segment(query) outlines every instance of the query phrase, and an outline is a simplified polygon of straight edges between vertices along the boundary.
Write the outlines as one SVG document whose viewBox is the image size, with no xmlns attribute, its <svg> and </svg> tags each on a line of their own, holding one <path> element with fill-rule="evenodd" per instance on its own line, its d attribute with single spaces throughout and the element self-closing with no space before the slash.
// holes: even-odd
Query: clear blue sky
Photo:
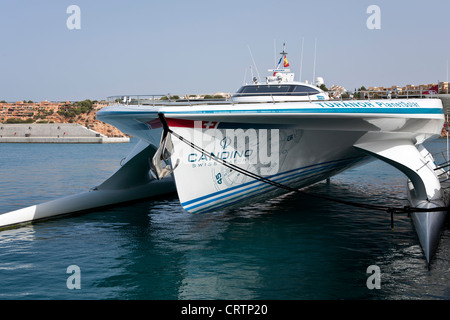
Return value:
<svg viewBox="0 0 450 320">
<path fill-rule="evenodd" d="M 298 74 L 300 66 L 301 42 L 304 37 L 303 79 L 313 79 L 314 42 L 317 37 L 317 55 L 316 76 L 322 76 L 327 86 L 342 85 L 350 90 L 362 86 L 384 86 L 429 83 L 447 80 L 446 64 L 450 57 L 450 0 L 389 0 L 302 1 L 228 0 L 224 1 L 170 0 L 108 0 L 57 0 L 1 0 L 0 8 L 0 100 L 66 100 L 101 99 L 111 95 L 130 94 L 167 94 L 233 92 L 243 83 L 246 70 L 252 63 L 248 48 L 252 51 L 260 76 L 265 76 L 274 63 L 274 40 L 279 53 L 283 42 L 287 45 L 288 58 L 292 69 Z M 74 4 L 81 8 L 81 30 L 70 30 L 66 27 L 67 7 Z M 367 29 L 366 22 L 370 15 L 365 10 L 373 3 L 381 8 L 381 30 Z"/>
</svg>

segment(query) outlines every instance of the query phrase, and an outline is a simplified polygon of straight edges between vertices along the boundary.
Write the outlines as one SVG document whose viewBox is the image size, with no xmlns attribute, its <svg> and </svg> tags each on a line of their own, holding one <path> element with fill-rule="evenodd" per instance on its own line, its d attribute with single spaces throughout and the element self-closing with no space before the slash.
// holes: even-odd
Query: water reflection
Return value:
<svg viewBox="0 0 450 320">
<path fill-rule="evenodd" d="M 365 281 L 362 272 L 354 269 L 355 262 L 367 256 L 367 248 L 387 245 L 377 243 L 379 239 L 372 237 L 380 226 L 376 227 L 372 235 L 364 239 L 365 232 L 350 222 L 356 216 L 366 225 L 375 222 L 385 227 L 389 225 L 385 218 L 365 212 L 365 217 L 360 217 L 361 212 L 357 213 L 350 211 L 346 213 L 336 204 L 326 206 L 300 196 L 292 194 L 252 206 L 209 214 L 192 215 L 184 212 L 175 198 L 145 202 L 128 207 L 111 209 L 115 215 L 116 246 L 121 249 L 111 256 L 108 275 L 93 283 L 96 288 L 115 288 L 117 295 L 110 298 L 193 299 L 245 299 L 274 298 L 278 299 L 346 297 L 344 283 L 360 277 L 362 290 L 353 290 L 348 298 L 359 297 L 365 286 Z M 356 245 L 353 251 L 347 242 L 350 236 L 363 242 L 361 251 Z M 336 192 L 350 193 L 345 187 Z M 336 209 L 341 213 L 336 216 L 331 213 Z M 331 186 L 317 186 L 326 189 L 328 193 Z M 112 225 L 103 225 L 100 227 L 110 229 Z M 95 218 L 104 221 L 103 217 Z"/>
<path fill-rule="evenodd" d="M 450 238 L 446 229 L 430 272 L 426 268 L 426 263 L 410 220 L 406 215 L 396 216 L 394 232 L 390 228 L 390 216 L 385 213 L 350 207 L 338 203 L 319 201 L 304 195 L 289 194 L 282 197 L 235 209 L 203 214 L 188 214 L 182 209 L 176 196 L 150 200 L 44 222 L 0 233 L 0 277 L 2 298 L 119 299 L 399 299 L 431 298 L 446 299 L 450 297 L 449 286 Z M 402 206 L 407 204 L 405 196 L 405 177 L 386 165 L 377 162 L 333 178 L 330 184 L 320 183 L 310 187 L 307 191 L 348 200 L 385 205 Z M 73 264 L 79 265 L 82 273 L 82 290 L 77 292 L 66 289 L 66 268 Z M 381 290 L 368 290 L 366 268 L 371 265 L 379 265 L 382 273 Z"/>
<path fill-rule="evenodd" d="M 109 271 L 92 282 L 94 292 L 105 288 L 109 298 L 144 299 L 380 299 L 391 299 L 426 296 L 445 297 L 445 285 L 432 281 L 435 293 L 424 293 L 420 287 L 429 282 L 425 261 L 408 216 L 396 217 L 394 232 L 390 228 L 390 217 L 385 213 L 346 207 L 340 204 L 312 201 L 309 197 L 295 194 L 289 194 L 272 200 L 243 208 L 196 215 L 184 212 L 176 197 L 159 200 L 154 200 L 112 209 L 107 212 L 86 216 L 86 224 L 96 236 L 107 231 L 105 248 L 110 248 L 113 238 L 115 251 L 109 255 L 102 254 L 110 264 L 103 267 Z M 313 186 L 309 191 L 329 194 L 356 200 L 367 200 L 368 193 L 376 201 L 383 202 L 384 187 L 376 188 L 372 186 L 367 190 L 356 190 L 343 179 L 328 185 L 324 183 Z M 382 271 L 382 291 L 369 291 L 366 286 L 367 275 L 366 270 L 369 265 L 379 265 Z M 432 271 L 438 279 L 447 276 L 437 267 Z M 448 265 L 449 258 L 440 255 L 444 265 Z M 449 239 L 444 237 L 443 244 L 448 246 Z M 401 204 L 405 199 L 395 198 Z M 95 246 L 101 245 L 96 238 Z"/>
</svg>

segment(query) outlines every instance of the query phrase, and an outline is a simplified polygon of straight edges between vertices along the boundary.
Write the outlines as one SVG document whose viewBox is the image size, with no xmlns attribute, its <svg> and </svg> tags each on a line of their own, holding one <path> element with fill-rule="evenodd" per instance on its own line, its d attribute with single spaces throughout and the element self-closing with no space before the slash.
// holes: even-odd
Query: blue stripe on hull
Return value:
<svg viewBox="0 0 450 320">
<path fill-rule="evenodd" d="M 335 114 L 348 114 L 352 113 L 359 114 L 400 114 L 443 114 L 443 110 L 440 108 L 365 108 L 367 109 L 361 108 L 303 108 L 299 109 L 271 109 L 263 110 L 265 109 L 235 110 L 199 110 L 187 113 L 192 114 L 250 114 L 248 113 L 257 114 L 263 114 L 267 113 L 274 114 L 278 113 L 285 114 L 293 113 L 306 114 L 310 113 L 315 114 L 324 114 L 328 113 Z M 187 114 L 186 112 L 170 111 L 164 111 L 165 114 Z"/>
<path fill-rule="evenodd" d="M 235 114 L 316 114 L 390 114 L 439 114 L 443 114 L 443 110 L 440 108 L 374 108 L 368 107 L 366 108 L 308 108 L 286 109 L 257 109 L 235 110 L 211 110 L 181 111 L 173 111 L 167 110 L 161 111 L 168 115 L 178 115 L 176 114 L 185 115 L 191 115 L 214 114 L 220 115 Z M 116 110 L 114 111 L 105 111 L 99 115 L 118 114 L 125 115 L 127 114 L 132 115 L 139 114 L 152 115 L 156 118 L 158 113 L 150 111 L 148 112 L 143 112 L 142 110 L 130 111 L 124 111 Z"/>
<path fill-rule="evenodd" d="M 256 180 L 241 185 L 217 192 L 181 203 L 185 210 L 192 212 L 203 212 L 210 211 L 229 206 L 248 198 L 257 196 L 272 190 L 277 190 L 274 186 Z M 316 179 L 326 173 L 332 172 L 356 164 L 366 157 L 358 157 L 354 158 L 327 162 L 320 164 L 312 165 L 291 170 L 271 176 L 266 177 L 276 182 L 285 184 L 298 183 L 311 179 Z M 237 191 L 229 193 L 232 189 Z"/>
<path fill-rule="evenodd" d="M 355 158 L 349 158 L 343 159 L 324 162 L 311 165 L 299 168 L 293 169 L 280 173 L 265 177 L 265 178 L 270 179 L 272 179 L 282 175 L 288 174 L 299 170 L 303 170 L 315 167 L 322 166 L 329 164 L 337 163 L 342 162 L 350 162 L 352 161 L 361 159 L 361 157 L 357 157 Z M 233 187 L 204 196 L 191 200 L 183 202 L 182 204 L 183 206 L 214 196 L 219 195 L 225 192 L 226 192 L 240 188 L 253 184 L 257 183 L 257 181 L 253 181 L 251 182 L 245 183 L 238 186 Z"/>
</svg>

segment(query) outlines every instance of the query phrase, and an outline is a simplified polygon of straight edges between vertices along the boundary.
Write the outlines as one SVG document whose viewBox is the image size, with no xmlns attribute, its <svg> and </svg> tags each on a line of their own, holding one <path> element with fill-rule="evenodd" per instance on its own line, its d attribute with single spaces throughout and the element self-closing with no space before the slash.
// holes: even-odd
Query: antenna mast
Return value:
<svg viewBox="0 0 450 320">
<path fill-rule="evenodd" d="M 300 65 L 299 80 L 301 83 L 302 71 L 302 67 L 303 55 L 304 41 L 304 37 L 302 37 L 302 43 L 301 56 Z"/>
<path fill-rule="evenodd" d="M 275 69 L 277 65 L 276 48 L 276 39 L 274 39 L 274 65 Z"/>
<path fill-rule="evenodd" d="M 278 69 L 283 60 L 283 57 L 287 55 L 287 52 L 285 52 L 285 43 L 283 43 L 283 50 L 284 51 L 280 52 L 281 57 L 276 67 L 276 69 Z"/>
<path fill-rule="evenodd" d="M 249 50 L 252 61 L 256 70 L 256 72 L 258 76 L 258 80 L 259 82 L 260 78 L 258 70 L 253 57 L 249 44 L 248 46 L 248 50 Z"/>
<path fill-rule="evenodd" d="M 317 38 L 315 38 L 315 43 L 314 58 L 313 76 L 312 84 L 315 85 L 315 80 L 316 64 L 316 54 L 317 42 Z"/>
<path fill-rule="evenodd" d="M 284 42 L 283 44 L 283 50 L 280 54 L 282 55 L 282 57 L 288 54 L 287 53 L 286 51 L 285 53 L 285 46 L 286 46 Z"/>
</svg>

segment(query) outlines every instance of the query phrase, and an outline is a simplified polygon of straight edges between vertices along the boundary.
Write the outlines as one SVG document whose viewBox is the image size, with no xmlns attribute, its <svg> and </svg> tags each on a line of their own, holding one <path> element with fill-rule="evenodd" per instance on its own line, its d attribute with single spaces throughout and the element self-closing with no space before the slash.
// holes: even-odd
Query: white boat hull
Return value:
<svg viewBox="0 0 450 320">
<path fill-rule="evenodd" d="M 413 205 L 443 204 L 439 181 L 430 164 L 431 159 L 421 146 L 423 142 L 440 134 L 444 121 L 441 101 L 437 99 L 402 100 L 282 102 L 274 103 L 231 103 L 184 105 L 128 105 L 118 104 L 109 106 L 99 111 L 97 117 L 102 121 L 112 124 L 120 130 L 141 140 L 136 149 L 127 158 L 123 166 L 93 192 L 41 206 L 48 214 L 36 216 L 31 209 L 0 215 L 0 225 L 19 223 L 79 210 L 83 210 L 124 201 L 171 192 L 176 188 L 182 206 L 189 212 L 213 211 L 272 198 L 288 191 L 263 182 L 232 170 L 208 156 L 209 154 L 254 174 L 296 189 L 305 187 L 376 158 L 386 161 L 406 174 L 413 184 L 414 198 Z M 414 218 L 418 232 L 423 246 L 428 262 L 435 249 L 438 229 L 442 228 L 442 215 L 418 215 Z M 161 138 L 163 132 L 159 114 L 164 114 L 171 132 L 184 138 L 184 142 L 169 135 L 173 144 L 173 155 L 165 163 L 164 173 L 173 171 L 173 180 L 169 177 L 159 180 L 151 178 L 155 171 L 151 164 L 156 151 L 157 157 L 167 156 L 167 150 L 159 148 L 162 141 L 165 147 L 172 144 Z M 192 143 L 204 149 L 205 154 L 185 142 Z M 425 224 L 430 227 L 422 228 L 417 226 Z M 77 201 L 85 203 L 80 207 Z"/>
<path fill-rule="evenodd" d="M 301 188 L 328 178 L 356 165 L 378 158 L 401 170 L 412 182 L 414 199 L 411 203 L 413 207 L 441 207 L 448 204 L 443 202 L 438 178 L 431 164 L 432 158 L 422 146 L 422 142 L 440 135 L 444 121 L 441 101 L 437 99 L 413 99 L 409 100 L 374 100 L 370 101 L 265 103 L 182 107 L 172 106 L 149 108 L 138 106 L 112 106 L 101 111 L 100 118 L 158 147 L 160 135 L 150 133 L 161 126 L 157 118 L 158 113 L 164 113 L 171 130 L 188 141 L 200 146 L 208 153 L 255 174 L 294 188 Z M 230 169 L 181 141 L 173 137 L 174 153 L 171 159 L 176 168 L 173 172 L 181 205 L 189 212 L 205 212 L 269 199 L 287 191 L 254 179 Z M 441 210 L 437 214 L 413 213 L 413 219 L 428 263 L 436 248 L 445 215 Z M 247 144 L 229 141 L 247 138 Z M 264 157 L 274 151 L 278 158 Z M 137 131 L 136 121 L 142 124 Z M 249 134 L 252 129 L 256 134 Z"/>
<path fill-rule="evenodd" d="M 254 174 L 288 186 L 295 189 L 301 188 L 323 180 L 370 159 L 368 156 L 352 147 L 353 143 L 359 139 L 362 133 L 345 131 L 338 132 L 295 129 L 251 129 L 216 129 L 202 130 L 196 135 L 191 128 L 171 126 L 172 130 L 184 138 L 203 148 L 207 153 L 203 154 L 182 141 L 172 137 L 175 152 L 172 158 L 172 164 L 179 163 L 173 172 L 181 204 L 185 210 L 194 213 L 217 210 L 225 207 L 236 206 L 274 197 L 287 192 L 287 191 L 253 178 L 229 168 L 207 155 L 212 152 L 218 158 Z M 169 125 L 174 122 L 169 120 Z"/>
<path fill-rule="evenodd" d="M 390 101 L 384 100 L 337 102 L 256 103 L 252 104 L 196 105 L 188 107 L 168 106 L 151 107 L 116 105 L 100 110 L 98 117 L 126 132 L 145 140 L 157 147 L 159 143 L 161 125 L 158 119 L 158 113 L 164 114 L 172 130 L 188 140 L 204 147 L 207 152 L 211 152 L 248 170 L 256 174 L 282 181 L 295 188 L 300 188 L 325 179 L 369 159 L 366 151 L 354 147 L 362 142 L 402 141 L 413 146 L 439 134 L 443 125 L 442 104 L 438 99 L 418 99 Z M 185 209 L 192 212 L 206 211 L 238 204 L 240 200 L 247 202 L 276 195 L 284 192 L 234 172 L 212 160 L 193 151 L 191 147 L 173 138 L 176 150 L 172 160 L 180 162 L 174 174 L 180 201 Z M 231 139 L 245 137 L 250 140 L 247 148 L 221 142 L 229 132 Z M 271 143 L 279 149 L 275 151 L 277 158 L 270 164 L 258 158 L 270 149 Z M 269 139 L 275 134 L 278 144 Z M 251 136 L 250 130 L 257 134 Z"/>
</svg>

